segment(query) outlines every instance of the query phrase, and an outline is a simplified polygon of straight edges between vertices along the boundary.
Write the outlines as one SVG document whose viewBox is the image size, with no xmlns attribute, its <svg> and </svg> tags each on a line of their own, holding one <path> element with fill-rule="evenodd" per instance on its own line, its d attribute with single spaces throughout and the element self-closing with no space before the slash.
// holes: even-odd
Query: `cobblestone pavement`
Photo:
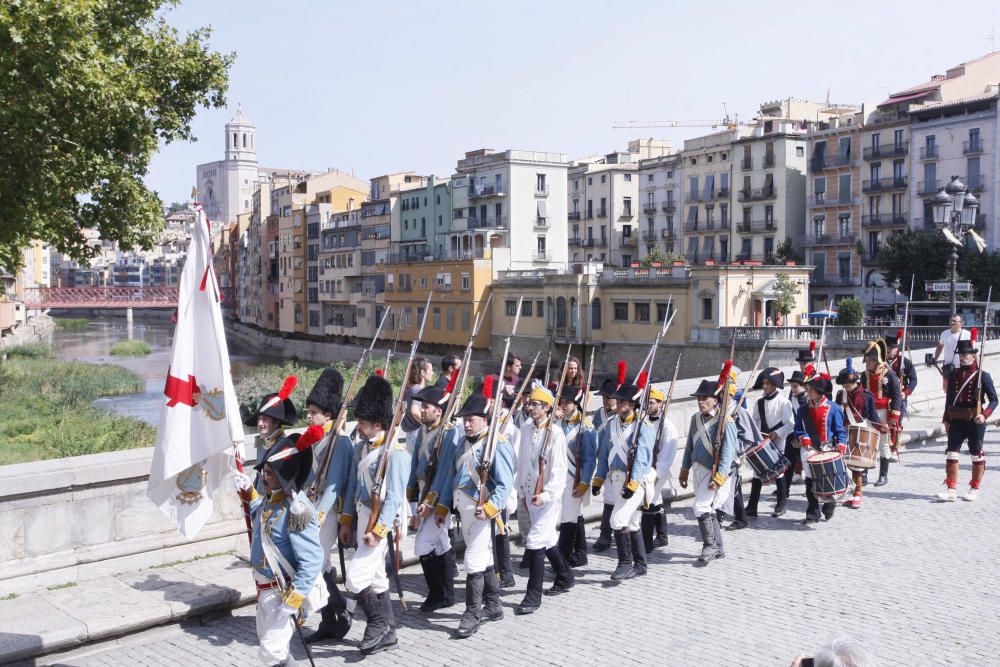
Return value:
<svg viewBox="0 0 1000 667">
<path fill-rule="evenodd" d="M 501 622 L 488 624 L 469 640 L 453 640 L 462 605 L 428 617 L 415 609 L 424 591 L 419 569 L 410 568 L 403 573 L 411 611 L 396 610 L 401 624 L 398 649 L 366 658 L 371 665 L 441 665 L 469 661 L 484 665 L 560 665 L 595 662 L 690 665 L 787 665 L 797 653 L 811 651 L 838 632 L 858 637 L 887 665 L 986 665 L 1000 662 L 1000 634 L 993 627 L 1000 605 L 990 591 L 1000 540 L 995 521 L 1000 473 L 988 471 L 983 494 L 977 502 L 932 503 L 944 476 L 943 442 L 937 439 L 904 453 L 902 464 L 891 466 L 889 486 L 868 489 L 862 510 L 839 507 L 832 521 L 809 527 L 801 525 L 805 503 L 803 486 L 794 486 L 790 512 L 780 519 L 770 519 L 770 500 L 761 503 L 762 514 L 748 530 L 724 533 L 728 557 L 703 569 L 691 566 L 701 546 L 689 507 L 674 507 L 670 516 L 672 559 L 653 553 L 649 575 L 613 586 L 607 577 L 615 565 L 611 556 L 592 556 L 572 593 L 543 601 L 543 607 L 532 616 L 515 617 L 512 612 L 523 593 L 526 572 L 519 570 L 518 587 L 504 594 L 506 616 Z M 253 606 L 203 624 L 160 628 L 64 656 L 50 656 L 47 663 L 86 666 L 137 665 L 257 665 Z M 346 643 L 314 648 L 317 665 L 362 660 L 355 646 L 364 628 L 359 618 Z M 963 453 L 959 491 L 964 492 L 970 475 L 968 456 Z M 988 434 L 987 455 L 997 455 L 999 435 L 994 429 Z M 303 658 L 301 645 L 295 640 L 295 656 Z"/>
</svg>

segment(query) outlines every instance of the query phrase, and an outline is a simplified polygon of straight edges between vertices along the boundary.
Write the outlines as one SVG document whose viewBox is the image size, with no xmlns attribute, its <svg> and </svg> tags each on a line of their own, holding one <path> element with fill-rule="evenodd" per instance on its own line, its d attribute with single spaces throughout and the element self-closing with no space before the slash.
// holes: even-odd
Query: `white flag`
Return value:
<svg viewBox="0 0 1000 667">
<path fill-rule="evenodd" d="M 227 473 L 233 444 L 242 442 L 243 430 L 231 374 L 220 303 L 220 293 L 212 263 L 212 252 L 208 220 L 201 206 L 195 203 L 196 217 L 192 239 L 181 277 L 171 360 L 164 391 L 166 399 L 162 413 L 146 496 L 171 519 L 177 522 L 178 530 L 189 539 L 197 534 L 211 516 L 213 507 L 212 496 Z"/>
</svg>

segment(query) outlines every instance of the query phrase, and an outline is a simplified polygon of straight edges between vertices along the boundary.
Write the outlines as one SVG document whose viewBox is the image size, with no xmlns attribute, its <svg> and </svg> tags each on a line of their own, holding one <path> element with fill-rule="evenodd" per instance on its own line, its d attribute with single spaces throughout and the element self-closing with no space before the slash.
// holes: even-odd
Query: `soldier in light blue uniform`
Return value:
<svg viewBox="0 0 1000 667">
<path fill-rule="evenodd" d="M 703 542 L 702 552 L 698 559 L 698 565 L 706 565 L 712 560 L 725 557 L 720 524 L 715 510 L 721 508 L 729 498 L 732 480 L 729 474 L 736 458 L 737 446 L 737 430 L 731 416 L 718 414 L 718 402 L 725 383 L 702 379 L 698 389 L 691 395 L 697 398 L 699 412 L 691 417 L 679 480 L 680 485 L 687 489 L 689 472 L 695 496 L 693 511 L 698 522 Z M 714 460 L 714 443 L 718 429 L 718 418 L 725 419 L 717 469 Z M 731 390 L 735 393 L 735 385 L 730 385 Z"/>
<path fill-rule="evenodd" d="M 607 479 L 606 498 L 615 500 L 610 520 L 618 555 L 618 565 L 611 577 L 614 582 L 646 574 L 646 553 L 640 530 L 640 510 L 646 499 L 645 484 L 651 470 L 656 431 L 648 421 L 641 425 L 632 464 L 629 470 L 629 453 L 634 441 L 634 431 L 637 426 L 637 410 L 643 396 L 644 380 L 640 379 L 639 385 L 621 384 L 615 394 L 618 418 L 610 422 L 600 435 L 597 468 L 592 484 L 594 496 L 598 493 Z"/>
<path fill-rule="evenodd" d="M 343 379 L 336 369 L 328 368 L 323 371 L 306 400 L 307 418 L 310 424 L 323 429 L 324 437 L 315 447 L 314 463 L 306 485 L 311 494 L 319 494 L 316 506 L 320 528 L 320 542 L 324 553 L 323 576 L 331 600 L 322 610 L 322 619 L 317 630 L 305 639 L 310 643 L 333 639 L 340 640 L 347 634 L 352 624 L 351 606 L 338 588 L 335 555 L 338 546 L 339 514 L 343 506 L 343 498 L 354 493 L 351 487 L 354 448 L 350 438 L 343 434 L 335 434 L 332 430 L 336 415 L 341 411 Z M 330 458 L 324 481 L 318 483 L 316 476 L 323 461 L 329 454 Z"/>
<path fill-rule="evenodd" d="M 258 655 L 264 664 L 296 665 L 288 649 L 297 622 L 325 601 L 325 590 L 320 585 L 314 595 L 310 595 L 320 576 L 323 560 L 316 512 L 302 490 L 311 468 L 312 452 L 306 437 L 296 434 L 277 441 L 270 449 L 269 457 L 256 466 L 265 494 L 259 495 L 246 474 L 238 473 L 235 480 L 238 488 L 249 492 L 253 534 L 250 553 L 250 562 L 258 593 L 256 627 L 260 645 Z M 302 442 L 304 449 L 299 451 L 297 442 Z"/>
<path fill-rule="evenodd" d="M 481 392 L 475 393 L 468 398 L 458 414 L 463 420 L 465 439 L 459 445 L 453 465 L 455 474 L 451 488 L 443 489 L 438 504 L 453 506 L 460 512 L 462 532 L 465 544 L 464 567 L 466 574 L 466 607 L 456 634 L 459 639 L 469 637 L 478 630 L 481 620 L 492 621 L 503 619 L 499 582 L 491 554 L 491 527 L 504 507 L 514 487 L 514 453 L 512 444 L 498 432 L 491 462 L 484 460 L 488 427 L 493 405 L 492 378 L 487 376 Z M 488 470 L 486 489 L 488 495 L 480 505 L 480 483 L 483 464 Z"/>
<path fill-rule="evenodd" d="M 567 484 L 563 494 L 561 519 L 558 546 L 570 566 L 579 567 L 588 563 L 585 527 L 582 511 L 583 505 L 588 504 L 590 497 L 588 493 L 597 465 L 598 440 L 596 431 L 590 419 L 582 411 L 587 398 L 581 388 L 566 385 L 560 398 L 558 415 L 566 438 L 568 461 Z"/>
<path fill-rule="evenodd" d="M 388 590 L 389 582 L 386 571 L 386 553 L 393 529 L 400 529 L 407 513 L 405 489 L 410 470 L 410 457 L 403 443 L 386 441 L 393 419 L 392 388 L 380 375 L 372 375 L 359 392 L 354 412 L 360 441 L 355 450 L 355 493 L 345 499 L 345 506 L 341 517 L 340 540 L 345 543 L 349 542 L 352 526 L 356 532 L 357 550 L 347 566 L 346 587 L 355 595 L 367 618 L 364 635 L 358 647 L 365 656 L 397 645 L 394 614 Z M 378 482 L 375 477 L 382 456 L 388 456 L 381 486 L 382 506 L 372 528 L 368 529 L 372 508 L 371 492 Z"/>
<path fill-rule="evenodd" d="M 415 433 L 415 443 L 407 488 L 407 496 L 414 509 L 412 527 L 416 529 L 415 548 L 428 588 L 428 595 L 421 607 L 421 611 L 430 612 L 454 605 L 454 587 L 455 553 L 449 536 L 450 518 L 450 507 L 440 503 L 441 489 L 450 487 L 453 479 L 455 453 L 460 441 L 460 431 L 451 424 L 441 424 L 444 409 L 450 398 L 453 385 L 449 384 L 448 388 L 426 387 L 413 396 L 420 405 L 420 427 Z"/>
<path fill-rule="evenodd" d="M 285 378 L 282 386 L 278 392 L 265 395 L 260 401 L 257 411 L 244 421 L 244 425 L 257 428 L 257 435 L 255 439 L 255 447 L 258 452 L 258 460 L 264 460 L 276 443 L 284 437 L 284 427 L 295 425 L 298 415 L 294 404 L 290 397 L 299 380 L 293 375 Z M 263 484 L 259 472 L 254 482 L 254 486 L 258 494 L 264 494 Z"/>
</svg>

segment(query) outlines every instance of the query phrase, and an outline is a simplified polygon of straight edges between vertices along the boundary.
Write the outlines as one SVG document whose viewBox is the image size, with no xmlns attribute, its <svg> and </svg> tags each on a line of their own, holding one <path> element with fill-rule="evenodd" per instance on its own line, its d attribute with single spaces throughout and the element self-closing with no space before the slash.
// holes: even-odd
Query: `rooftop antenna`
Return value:
<svg viewBox="0 0 1000 667">
<path fill-rule="evenodd" d="M 995 51 L 996 30 L 994 25 L 989 35 L 986 39 L 990 41 L 991 45 L 990 51 L 991 53 Z"/>
</svg>

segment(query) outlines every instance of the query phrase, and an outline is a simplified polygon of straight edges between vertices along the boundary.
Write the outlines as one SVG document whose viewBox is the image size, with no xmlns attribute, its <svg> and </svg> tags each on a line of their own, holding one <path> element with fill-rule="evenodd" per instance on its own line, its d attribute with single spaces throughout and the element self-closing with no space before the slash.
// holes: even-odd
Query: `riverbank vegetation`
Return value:
<svg viewBox="0 0 1000 667">
<path fill-rule="evenodd" d="M 134 418 L 116 415 L 93 407 L 92 402 L 101 397 L 142 392 L 146 386 L 142 378 L 119 366 L 62 361 L 52 358 L 50 349 L 43 345 L 28 345 L 10 349 L 7 362 L 0 363 L 0 465 L 152 446 L 155 440 L 155 428 Z"/>
<path fill-rule="evenodd" d="M 82 318 L 52 318 L 56 328 L 63 330 L 70 330 L 74 331 L 87 329 L 90 323 L 90 320 Z"/>
<path fill-rule="evenodd" d="M 149 344 L 141 340 L 130 339 L 119 341 L 111 345 L 109 353 L 113 356 L 144 356 L 150 354 L 151 348 Z"/>
</svg>

